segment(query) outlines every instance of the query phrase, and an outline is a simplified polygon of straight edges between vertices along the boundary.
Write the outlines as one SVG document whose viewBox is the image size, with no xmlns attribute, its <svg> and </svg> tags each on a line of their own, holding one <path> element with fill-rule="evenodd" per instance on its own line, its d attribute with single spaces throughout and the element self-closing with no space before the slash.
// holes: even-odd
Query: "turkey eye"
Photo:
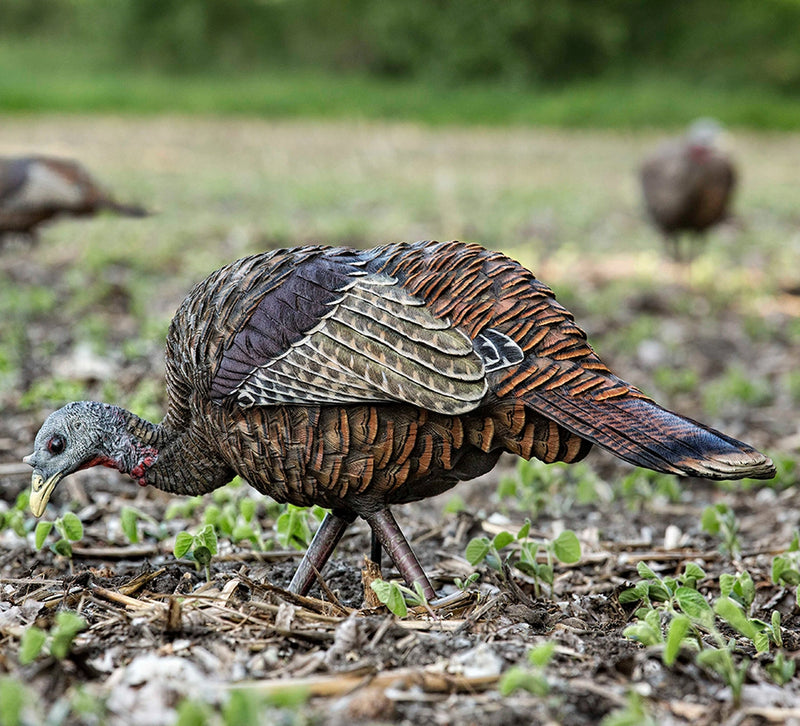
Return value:
<svg viewBox="0 0 800 726">
<path fill-rule="evenodd" d="M 57 435 L 52 437 L 49 441 L 47 445 L 48 452 L 55 455 L 62 453 L 65 447 L 65 442 L 63 438 Z"/>
</svg>

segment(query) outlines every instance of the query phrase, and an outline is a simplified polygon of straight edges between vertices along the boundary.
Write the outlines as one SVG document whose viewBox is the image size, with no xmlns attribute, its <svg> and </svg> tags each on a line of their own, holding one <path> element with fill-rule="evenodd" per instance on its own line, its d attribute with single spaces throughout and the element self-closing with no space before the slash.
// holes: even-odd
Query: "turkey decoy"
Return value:
<svg viewBox="0 0 800 726">
<path fill-rule="evenodd" d="M 722 479 L 774 476 L 773 462 L 748 445 L 668 411 L 610 372 L 550 289 L 510 258 L 473 244 L 421 242 L 387 245 L 369 250 L 315 246 L 277 250 L 244 258 L 211 274 L 188 294 L 172 320 L 166 343 L 167 414 L 155 425 L 117 406 L 95 402 L 72 402 L 49 416 L 36 436 L 34 452 L 24 459 L 33 467 L 30 509 L 40 517 L 57 483 L 67 474 L 99 464 L 115 468 L 138 481 L 172 493 L 196 495 L 214 490 L 238 475 L 277 501 L 330 508 L 289 586 L 295 592 L 306 593 L 350 522 L 363 516 L 407 583 L 419 582 L 428 598 L 436 594 L 389 510 L 392 505 L 431 497 L 492 469 L 503 451 L 548 462 L 581 460 L 594 443 L 639 466 L 680 475 Z"/>
<path fill-rule="evenodd" d="M 138 217 L 147 216 L 147 211 L 143 207 L 119 203 L 95 181 L 84 167 L 75 161 L 45 156 L 26 156 L 22 157 L 0 157 L 0 237 L 7 233 L 19 233 L 34 237 L 38 225 L 60 215 L 83 216 L 92 215 L 105 210 L 128 216 Z"/>
<path fill-rule="evenodd" d="M 664 142 L 643 163 L 640 174 L 643 195 L 648 214 L 662 233 L 674 259 L 681 260 L 680 239 L 683 232 L 702 234 L 726 217 L 736 182 L 736 170 L 730 157 L 719 145 L 721 130 L 717 123 L 709 119 L 701 119 L 694 123 L 685 136 Z"/>
</svg>

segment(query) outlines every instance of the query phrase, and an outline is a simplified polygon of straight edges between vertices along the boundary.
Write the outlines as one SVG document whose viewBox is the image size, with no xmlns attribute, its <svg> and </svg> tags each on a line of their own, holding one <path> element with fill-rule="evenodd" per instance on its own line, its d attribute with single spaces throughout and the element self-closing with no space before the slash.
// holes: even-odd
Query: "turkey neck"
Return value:
<svg viewBox="0 0 800 726">
<path fill-rule="evenodd" d="M 93 462 L 109 465 L 130 476 L 142 486 L 149 485 L 170 493 L 192 495 L 207 493 L 225 484 L 233 478 L 234 474 L 221 460 L 208 454 L 214 449 L 190 428 L 175 426 L 169 414 L 160 424 L 154 424 L 120 407 L 108 406 L 107 411 L 118 424 L 113 428 L 118 434 L 102 448 L 109 448 L 109 460 Z"/>
</svg>

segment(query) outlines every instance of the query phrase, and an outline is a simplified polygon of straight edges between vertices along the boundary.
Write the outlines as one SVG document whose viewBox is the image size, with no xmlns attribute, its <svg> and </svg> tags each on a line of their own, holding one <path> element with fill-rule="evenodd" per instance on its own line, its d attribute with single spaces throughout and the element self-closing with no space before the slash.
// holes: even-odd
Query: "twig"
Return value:
<svg viewBox="0 0 800 726">
<path fill-rule="evenodd" d="M 500 593 L 491 598 L 479 608 L 466 618 L 457 632 L 462 632 L 469 629 L 473 625 L 487 612 L 500 602 L 508 597 L 505 592 L 500 592 Z"/>
<path fill-rule="evenodd" d="M 444 673 L 425 669 L 403 668 L 379 673 L 364 683 L 372 687 L 384 688 L 399 681 L 418 686 L 427 692 L 441 693 L 474 692 L 493 687 L 499 679 L 499 675 L 468 677 Z M 338 696 L 348 693 L 365 681 L 363 674 L 340 674 L 332 676 L 322 676 L 259 681 L 247 681 L 226 685 L 226 688 L 244 688 L 256 690 L 265 694 L 279 693 L 291 689 L 305 690 L 312 696 Z"/>
<path fill-rule="evenodd" d="M 377 646 L 394 622 L 395 620 L 394 615 L 390 614 L 382 621 L 369 644 L 369 649 L 373 649 Z"/>
<path fill-rule="evenodd" d="M 164 604 L 157 601 L 143 601 L 97 585 L 93 584 L 90 586 L 92 593 L 104 599 L 123 605 L 128 608 L 136 610 L 141 610 L 157 608 L 163 608 Z"/>
<path fill-rule="evenodd" d="M 345 618 L 348 614 L 348 611 L 341 603 L 334 593 L 330 589 L 317 568 L 312 565 L 314 574 L 321 589 L 328 599 L 331 605 L 341 613 Z"/>
<path fill-rule="evenodd" d="M 159 576 L 166 571 L 166 568 L 159 568 L 158 570 L 147 573 L 143 573 L 135 577 L 125 584 L 119 587 L 118 589 L 121 594 L 130 596 L 139 590 L 146 584 Z"/>
</svg>

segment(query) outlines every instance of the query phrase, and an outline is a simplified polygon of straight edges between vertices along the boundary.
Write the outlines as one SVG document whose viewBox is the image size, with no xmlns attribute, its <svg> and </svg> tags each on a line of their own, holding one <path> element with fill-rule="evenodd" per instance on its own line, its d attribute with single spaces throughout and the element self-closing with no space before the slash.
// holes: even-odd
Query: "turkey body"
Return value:
<svg viewBox="0 0 800 726">
<path fill-rule="evenodd" d="M 320 246 L 281 250 L 245 258 L 215 272 L 191 291 L 173 318 L 166 344 L 167 415 L 158 426 L 116 407 L 92 402 L 72 403 L 48 417 L 27 460 L 34 468 L 32 506 L 38 517 L 58 480 L 70 471 L 100 463 L 120 469 L 140 481 L 174 493 L 201 494 L 227 483 L 236 473 L 277 501 L 331 508 L 292 582 L 292 590 L 306 592 L 349 522 L 363 516 L 408 582 L 420 582 L 430 598 L 434 592 L 390 513 L 390 505 L 426 498 L 490 470 L 504 451 L 547 462 L 580 460 L 595 443 L 632 463 L 660 471 L 719 479 L 773 476 L 772 462 L 750 446 L 663 409 L 609 371 L 588 344 L 584 334 L 547 286 L 510 258 L 472 244 L 423 242 L 388 245 L 365 251 Z"/>
<path fill-rule="evenodd" d="M 643 194 L 647 211 L 654 223 L 671 243 L 677 256 L 677 236 L 683 232 L 704 233 L 727 216 L 737 177 L 735 166 L 729 156 L 714 143 L 719 130 L 701 125 L 695 127 L 684 137 L 665 142 L 643 162 L 640 175 Z"/>
<path fill-rule="evenodd" d="M 33 235 L 38 225 L 60 215 L 79 216 L 92 215 L 105 210 L 129 216 L 146 216 L 146 211 L 139 206 L 122 204 L 113 199 L 91 176 L 85 168 L 75 161 L 43 156 L 27 156 L 23 157 L 0 157 L 0 235 L 7 233 L 18 233 Z"/>
</svg>

